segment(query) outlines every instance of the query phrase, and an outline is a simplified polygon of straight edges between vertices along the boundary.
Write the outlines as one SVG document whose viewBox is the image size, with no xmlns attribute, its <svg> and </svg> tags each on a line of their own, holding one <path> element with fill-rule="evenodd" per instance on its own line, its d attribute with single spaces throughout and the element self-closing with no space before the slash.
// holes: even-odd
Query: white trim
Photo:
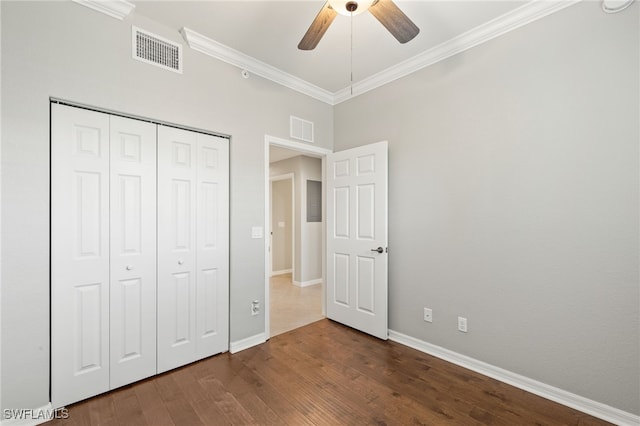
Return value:
<svg viewBox="0 0 640 426">
<path fill-rule="evenodd" d="M 293 272 L 293 269 L 286 269 L 282 270 L 274 271 L 271 272 L 271 276 L 276 276 L 291 273 Z"/>
<path fill-rule="evenodd" d="M 317 146 L 285 139 L 269 135 L 265 135 L 264 156 L 264 189 L 265 193 L 264 220 L 265 227 L 270 221 L 270 201 L 268 196 L 270 183 L 269 168 L 269 149 L 270 145 L 277 146 L 298 151 L 303 154 L 320 157 L 322 162 L 322 182 L 326 181 L 325 170 L 326 155 L 334 152 L 329 149 Z M 264 310 L 265 322 L 265 329 L 264 334 L 267 340 L 270 336 L 270 316 L 269 312 L 270 300 L 270 278 L 269 239 L 265 238 L 264 252 L 265 266 L 264 276 L 265 278 L 265 306 Z M 324 283 L 326 267 L 326 221 L 323 220 L 322 224 L 323 228 L 322 233 L 322 279 Z M 326 316 L 326 290 L 324 284 L 322 287 L 322 314 Z M 326 209 L 326 185 L 323 184 L 323 210 Z M 326 210 L 322 212 L 326 216 Z"/>
<path fill-rule="evenodd" d="M 230 342 L 230 353 L 234 354 L 244 350 L 261 344 L 266 342 L 266 337 L 265 333 L 261 333 L 254 335 L 238 341 Z"/>
<path fill-rule="evenodd" d="M 622 426 L 631 426 L 640 424 L 640 416 L 635 415 L 552 386 L 469 357 L 389 329 L 389 339 L 396 342 L 476 372 L 508 384 L 553 401 L 607 421 Z"/>
<path fill-rule="evenodd" d="M 268 145 L 273 145 L 293 150 L 299 151 L 304 154 L 309 154 L 317 156 L 324 156 L 328 154 L 334 152 L 330 149 L 321 147 L 300 142 L 293 141 L 269 135 L 265 135 L 265 139 L 268 149 Z"/>
<path fill-rule="evenodd" d="M 122 20 L 130 14 L 136 6 L 133 4 L 125 0 L 71 0 L 77 3 L 117 19 Z"/>
<path fill-rule="evenodd" d="M 517 8 L 402 62 L 353 84 L 353 96 L 351 92 L 351 86 L 333 93 L 209 38 L 185 27 L 180 31 L 192 49 L 251 72 L 328 104 L 335 105 L 379 87 L 495 38 L 575 4 L 582 0 L 533 0 Z M 97 0 L 73 0 L 85 2 L 94 2 Z"/>
<path fill-rule="evenodd" d="M 577 3 L 581 0 L 534 0 L 523 5 L 492 20 L 478 26 L 400 63 L 353 84 L 353 95 L 351 95 L 351 86 L 334 93 L 334 105 L 377 88 L 481 44 Z"/>
<path fill-rule="evenodd" d="M 287 73 L 279 69 L 198 33 L 190 29 L 183 27 L 180 31 L 190 47 L 195 50 L 268 79 L 289 88 L 329 104 L 333 102 L 333 94 L 296 76 Z"/>
<path fill-rule="evenodd" d="M 324 281 L 323 280 L 322 278 L 319 278 L 317 279 L 306 281 L 301 282 L 297 281 L 294 280 L 293 283 L 295 286 L 300 287 L 306 287 L 318 284 L 320 284 Z"/>
<path fill-rule="evenodd" d="M 15 412 L 21 411 L 21 418 L 4 419 L 0 421 L 0 426 L 32 426 L 42 424 L 51 420 L 54 418 L 54 414 L 60 410 L 65 410 L 64 412 L 68 413 L 65 407 L 55 410 L 50 402 L 42 407 L 31 409 L 16 409 Z"/>
</svg>

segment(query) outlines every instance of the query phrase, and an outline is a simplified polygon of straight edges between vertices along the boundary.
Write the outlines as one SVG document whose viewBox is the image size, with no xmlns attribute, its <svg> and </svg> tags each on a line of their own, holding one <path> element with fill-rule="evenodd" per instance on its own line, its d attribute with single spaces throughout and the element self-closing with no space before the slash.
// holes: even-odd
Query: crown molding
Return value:
<svg viewBox="0 0 640 426">
<path fill-rule="evenodd" d="M 200 34 L 186 27 L 182 28 L 181 32 L 190 48 L 243 69 L 331 105 L 335 105 L 382 86 L 469 49 L 491 40 L 530 23 L 576 4 L 583 0 L 533 0 L 528 3 L 419 54 L 358 82 L 353 83 L 352 87 L 348 87 L 332 93 L 308 82 Z M 98 0 L 73 0 L 80 2 L 94 3 Z"/>
<path fill-rule="evenodd" d="M 77 3 L 117 19 L 122 20 L 130 14 L 135 7 L 135 5 L 125 0 L 71 0 Z"/>
<path fill-rule="evenodd" d="M 238 67 L 309 96 L 329 104 L 333 104 L 334 95 L 330 92 L 263 62 L 200 34 L 183 26 L 181 32 L 189 47 L 195 50 L 222 61 Z"/>
<path fill-rule="evenodd" d="M 455 55 L 479 45 L 563 9 L 576 4 L 582 0 L 534 0 L 524 5 L 483 24 L 411 58 L 360 81 L 353 84 L 353 95 L 351 95 L 351 88 L 348 87 L 334 93 L 334 105 L 377 88 Z"/>
</svg>

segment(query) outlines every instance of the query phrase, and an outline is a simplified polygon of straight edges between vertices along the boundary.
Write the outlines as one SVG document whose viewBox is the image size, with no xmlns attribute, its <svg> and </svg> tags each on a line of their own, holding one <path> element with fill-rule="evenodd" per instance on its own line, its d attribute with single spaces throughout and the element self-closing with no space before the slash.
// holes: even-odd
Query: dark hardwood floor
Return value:
<svg viewBox="0 0 640 426">
<path fill-rule="evenodd" d="M 260 424 L 287 425 L 547 425 L 604 425 L 608 423 L 396 343 L 379 340 L 328 320 L 320 321 L 272 338 L 269 342 L 232 355 L 222 354 L 69 406 L 69 419 L 50 421 L 47 425 L 237 425 Z"/>
</svg>

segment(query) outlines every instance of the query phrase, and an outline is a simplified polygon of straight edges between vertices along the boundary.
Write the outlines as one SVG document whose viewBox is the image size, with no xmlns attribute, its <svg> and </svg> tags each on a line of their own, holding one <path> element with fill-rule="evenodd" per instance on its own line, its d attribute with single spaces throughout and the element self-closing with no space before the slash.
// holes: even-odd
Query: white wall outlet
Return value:
<svg viewBox="0 0 640 426">
<path fill-rule="evenodd" d="M 432 309 L 424 307 L 424 321 L 426 322 L 430 322 L 430 324 L 433 320 L 432 313 Z"/>
<path fill-rule="evenodd" d="M 260 310 L 260 303 L 258 300 L 254 300 L 251 304 L 251 315 L 254 316 L 259 314 Z"/>
<path fill-rule="evenodd" d="M 458 330 L 465 333 L 468 331 L 467 326 L 467 318 L 463 317 L 458 317 Z"/>
</svg>

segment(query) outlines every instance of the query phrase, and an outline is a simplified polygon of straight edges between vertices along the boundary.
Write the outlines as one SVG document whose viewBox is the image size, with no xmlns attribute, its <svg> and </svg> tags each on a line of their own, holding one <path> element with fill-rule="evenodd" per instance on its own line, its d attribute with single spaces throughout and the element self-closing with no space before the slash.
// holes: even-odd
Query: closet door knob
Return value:
<svg viewBox="0 0 640 426">
<path fill-rule="evenodd" d="M 133 266 L 131 265 L 127 265 L 126 267 L 126 271 L 127 270 L 129 271 L 133 269 Z"/>
<path fill-rule="evenodd" d="M 178 264 L 181 265 L 185 262 L 181 259 L 179 261 L 178 259 Z"/>
</svg>

